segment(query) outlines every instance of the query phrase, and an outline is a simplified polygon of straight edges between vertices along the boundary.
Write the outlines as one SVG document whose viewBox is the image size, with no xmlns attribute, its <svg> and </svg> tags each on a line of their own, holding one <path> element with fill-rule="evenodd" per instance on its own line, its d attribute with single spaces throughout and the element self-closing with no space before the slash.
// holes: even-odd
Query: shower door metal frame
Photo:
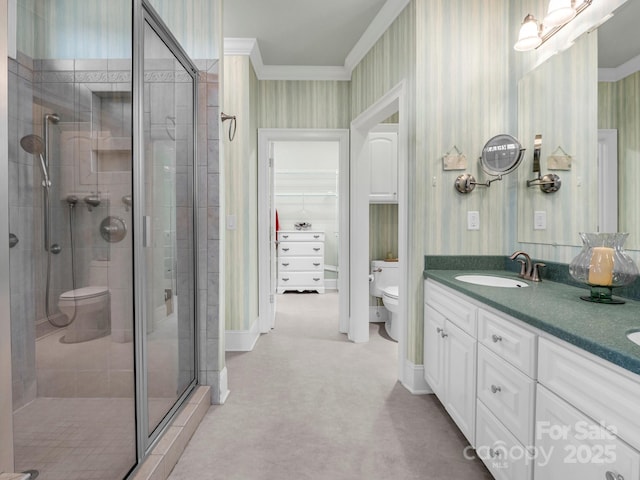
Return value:
<svg viewBox="0 0 640 480">
<path fill-rule="evenodd" d="M 134 0 L 133 37 L 133 193 L 134 269 L 134 315 L 136 382 L 137 450 L 138 467 L 169 425 L 175 415 L 196 385 L 199 370 L 197 337 L 199 318 L 196 268 L 198 264 L 198 256 L 196 212 L 198 194 L 196 177 L 197 171 L 197 139 L 198 69 L 169 30 L 148 0 Z M 144 34 L 146 24 L 149 25 L 193 79 L 193 199 L 192 224 L 194 228 L 193 237 L 193 321 L 194 378 L 157 427 L 149 434 L 149 429 L 147 396 L 146 333 L 147 305 L 145 299 L 147 283 L 144 266 L 145 205 L 141 199 L 145 199 L 144 136 Z"/>
</svg>

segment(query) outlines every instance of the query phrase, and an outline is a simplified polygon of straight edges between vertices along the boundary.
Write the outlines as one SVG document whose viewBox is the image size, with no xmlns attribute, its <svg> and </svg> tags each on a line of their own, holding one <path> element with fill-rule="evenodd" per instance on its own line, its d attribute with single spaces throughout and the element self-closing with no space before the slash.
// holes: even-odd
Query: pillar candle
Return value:
<svg viewBox="0 0 640 480">
<path fill-rule="evenodd" d="M 614 257 L 614 252 L 613 248 L 607 247 L 594 247 L 589 268 L 588 283 L 592 285 L 607 286 L 611 286 L 613 279 Z"/>
</svg>

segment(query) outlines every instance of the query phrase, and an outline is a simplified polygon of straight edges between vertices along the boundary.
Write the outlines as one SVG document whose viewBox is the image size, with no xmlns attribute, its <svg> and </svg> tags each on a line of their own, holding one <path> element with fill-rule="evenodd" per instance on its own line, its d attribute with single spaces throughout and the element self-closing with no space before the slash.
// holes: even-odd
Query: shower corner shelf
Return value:
<svg viewBox="0 0 640 480">
<path fill-rule="evenodd" d="M 100 152 L 104 151 L 107 152 L 131 151 L 132 147 L 132 142 L 131 137 L 102 136 L 101 136 L 91 138 L 92 150 Z"/>
</svg>

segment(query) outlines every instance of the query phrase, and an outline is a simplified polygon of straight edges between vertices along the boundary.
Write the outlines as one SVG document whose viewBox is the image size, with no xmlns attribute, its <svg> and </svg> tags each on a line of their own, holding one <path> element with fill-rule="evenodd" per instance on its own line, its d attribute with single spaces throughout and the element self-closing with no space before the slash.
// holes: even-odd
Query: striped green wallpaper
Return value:
<svg viewBox="0 0 640 480">
<path fill-rule="evenodd" d="M 637 186 L 640 175 L 640 72 L 637 72 L 617 82 L 599 84 L 598 99 L 598 128 L 618 129 L 618 187 L 619 231 L 630 233 L 626 245 L 628 249 L 640 250 L 640 218 L 636 210 L 640 204 L 640 192 Z M 640 256 L 636 253 L 633 257 L 640 260 Z"/>
<path fill-rule="evenodd" d="M 349 111 L 350 99 L 350 82 L 344 81 L 259 81 L 260 128 L 325 128 L 329 129 L 348 128 L 351 120 Z"/>
<path fill-rule="evenodd" d="M 238 117 L 236 137 L 232 143 L 224 136 L 225 188 L 225 206 L 226 210 L 223 215 L 236 215 L 236 230 L 226 230 L 225 273 L 225 316 L 225 330 L 249 330 L 258 316 L 257 208 L 257 119 L 259 115 L 256 96 L 258 88 L 255 73 L 247 56 L 224 56 L 224 108 Z"/>
<path fill-rule="evenodd" d="M 369 256 L 370 260 L 383 260 L 391 254 L 391 258 L 397 258 L 398 254 L 398 204 L 370 204 L 369 209 Z"/>
</svg>

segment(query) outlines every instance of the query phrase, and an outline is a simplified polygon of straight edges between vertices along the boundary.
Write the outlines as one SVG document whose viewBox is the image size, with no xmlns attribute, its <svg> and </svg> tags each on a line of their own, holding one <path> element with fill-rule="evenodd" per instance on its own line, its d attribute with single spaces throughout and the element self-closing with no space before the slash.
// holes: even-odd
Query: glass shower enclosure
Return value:
<svg viewBox="0 0 640 480">
<path fill-rule="evenodd" d="M 148 3 L 130 0 L 64 0 L 17 0 L 17 55 L 9 60 L 9 252 L 14 470 L 37 473 L 41 479 L 121 479 L 134 471 L 196 383 L 195 321 L 196 317 L 194 189 L 195 128 L 197 70 Z"/>
</svg>

